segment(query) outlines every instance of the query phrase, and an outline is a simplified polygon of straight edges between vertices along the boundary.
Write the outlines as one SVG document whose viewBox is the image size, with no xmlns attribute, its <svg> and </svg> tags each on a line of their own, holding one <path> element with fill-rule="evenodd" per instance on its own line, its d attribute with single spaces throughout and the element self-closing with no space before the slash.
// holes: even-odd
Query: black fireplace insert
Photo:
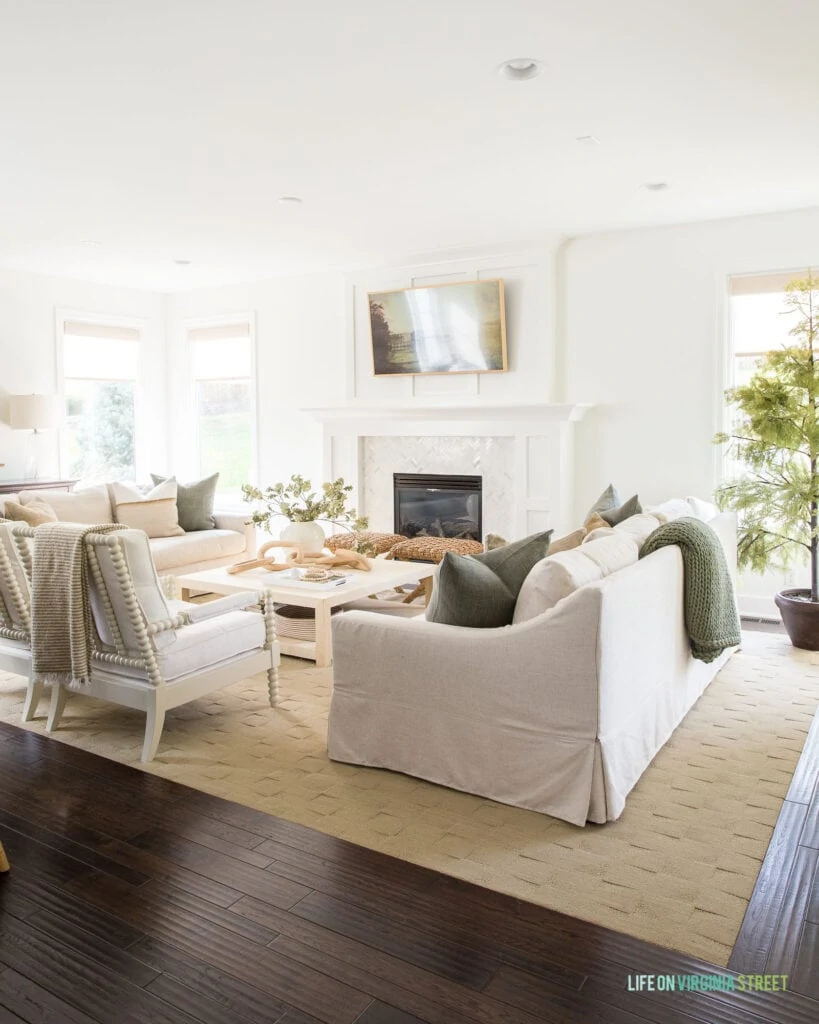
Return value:
<svg viewBox="0 0 819 1024">
<path fill-rule="evenodd" d="M 468 475 L 394 473 L 394 532 L 408 537 L 431 536 L 470 539 L 480 541 L 482 537 L 482 477 Z"/>
</svg>

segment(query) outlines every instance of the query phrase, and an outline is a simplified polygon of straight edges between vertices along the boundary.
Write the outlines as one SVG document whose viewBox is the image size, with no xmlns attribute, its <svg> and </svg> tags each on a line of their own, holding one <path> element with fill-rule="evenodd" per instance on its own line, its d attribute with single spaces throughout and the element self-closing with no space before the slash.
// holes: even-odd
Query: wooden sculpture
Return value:
<svg viewBox="0 0 819 1024">
<path fill-rule="evenodd" d="M 255 558 L 237 563 L 226 570 L 230 574 L 237 574 L 258 568 L 273 572 L 285 570 L 296 567 L 330 569 L 343 568 L 364 571 L 371 571 L 371 564 L 367 557 L 351 550 L 339 550 L 333 553 L 321 552 L 299 554 L 298 550 L 291 551 L 283 562 L 278 561 L 273 557 L 264 557 L 267 551 L 274 548 L 298 548 L 297 543 L 280 540 L 275 540 L 266 543 L 260 547 Z"/>
</svg>

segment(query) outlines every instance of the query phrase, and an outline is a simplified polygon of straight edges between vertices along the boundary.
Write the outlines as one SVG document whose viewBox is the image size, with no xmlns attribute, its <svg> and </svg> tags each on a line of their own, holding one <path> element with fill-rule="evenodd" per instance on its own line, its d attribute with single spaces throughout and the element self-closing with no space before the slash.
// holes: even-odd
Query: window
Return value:
<svg viewBox="0 0 819 1024">
<path fill-rule="evenodd" d="M 140 332 L 134 328 L 76 321 L 64 321 L 62 333 L 63 388 L 66 406 L 66 420 L 61 436 L 63 466 L 70 477 L 90 483 L 116 479 L 134 480 L 136 476 L 136 397 L 138 373 Z"/>
<path fill-rule="evenodd" d="M 808 269 L 781 274 L 756 275 L 731 278 L 731 362 L 728 385 L 732 387 L 744 385 L 750 381 L 762 355 L 771 350 L 792 343 L 788 333 L 797 320 L 785 305 L 785 287 L 791 281 L 808 276 Z M 743 471 L 744 464 L 736 462 L 728 453 L 725 467 L 727 476 L 735 476 Z M 729 431 L 737 425 L 738 412 L 731 406 L 726 427 Z"/>
<path fill-rule="evenodd" d="M 249 321 L 234 323 L 190 328 L 187 336 L 190 343 L 193 384 L 198 472 L 203 477 L 219 472 L 218 492 L 221 505 L 241 505 L 241 484 L 255 481 L 255 410 L 253 348 Z"/>
</svg>

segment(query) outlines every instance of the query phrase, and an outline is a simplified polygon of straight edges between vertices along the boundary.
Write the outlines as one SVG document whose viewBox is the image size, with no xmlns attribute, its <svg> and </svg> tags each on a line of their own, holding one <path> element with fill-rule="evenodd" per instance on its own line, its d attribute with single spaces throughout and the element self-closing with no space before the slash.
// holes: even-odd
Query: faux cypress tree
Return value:
<svg viewBox="0 0 819 1024">
<path fill-rule="evenodd" d="M 747 467 L 743 475 L 719 487 L 716 497 L 721 508 L 737 511 L 739 524 L 738 565 L 760 572 L 768 568 L 786 569 L 796 562 L 810 560 L 810 602 L 819 602 L 819 418 L 817 414 L 819 388 L 819 282 L 810 274 L 807 278 L 793 281 L 787 286 L 785 299 L 786 313 L 794 318 L 789 345 L 763 355 L 749 384 L 726 391 L 726 398 L 741 414 L 733 432 L 716 435 L 716 443 L 730 444 L 733 455 Z"/>
</svg>

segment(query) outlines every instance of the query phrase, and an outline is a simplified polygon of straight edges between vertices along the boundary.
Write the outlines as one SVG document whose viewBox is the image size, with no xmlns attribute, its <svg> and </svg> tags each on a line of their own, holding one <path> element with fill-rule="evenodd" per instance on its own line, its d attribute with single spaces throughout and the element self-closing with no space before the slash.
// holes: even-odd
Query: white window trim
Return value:
<svg viewBox="0 0 819 1024">
<path fill-rule="evenodd" d="M 199 424 L 196 412 L 196 382 L 193 372 L 192 347 L 197 342 L 189 338 L 190 331 L 203 328 L 242 325 L 247 325 L 250 345 L 251 364 L 250 369 L 252 382 L 250 390 L 251 402 L 251 479 L 247 482 L 255 485 L 259 478 L 259 427 L 258 414 L 259 402 L 258 389 L 256 319 L 255 310 L 200 318 L 190 318 L 183 320 L 182 325 L 185 348 L 185 362 L 188 381 L 188 404 L 190 412 L 190 421 L 194 423 L 193 454 L 195 461 L 195 476 L 200 472 Z"/>
<path fill-rule="evenodd" d="M 134 405 L 135 471 L 138 479 L 147 475 L 148 469 L 144 440 L 148 435 L 143 418 L 147 413 L 145 367 L 143 348 L 149 325 L 148 319 L 71 308 L 59 307 L 55 309 L 55 342 L 57 390 L 64 408 L 65 404 L 64 348 L 64 327 L 67 322 L 81 322 L 103 327 L 123 327 L 133 329 L 139 333 L 140 348 L 138 357 L 135 401 Z M 60 431 L 58 450 L 59 476 L 64 479 L 67 471 L 63 438 Z"/>
</svg>

